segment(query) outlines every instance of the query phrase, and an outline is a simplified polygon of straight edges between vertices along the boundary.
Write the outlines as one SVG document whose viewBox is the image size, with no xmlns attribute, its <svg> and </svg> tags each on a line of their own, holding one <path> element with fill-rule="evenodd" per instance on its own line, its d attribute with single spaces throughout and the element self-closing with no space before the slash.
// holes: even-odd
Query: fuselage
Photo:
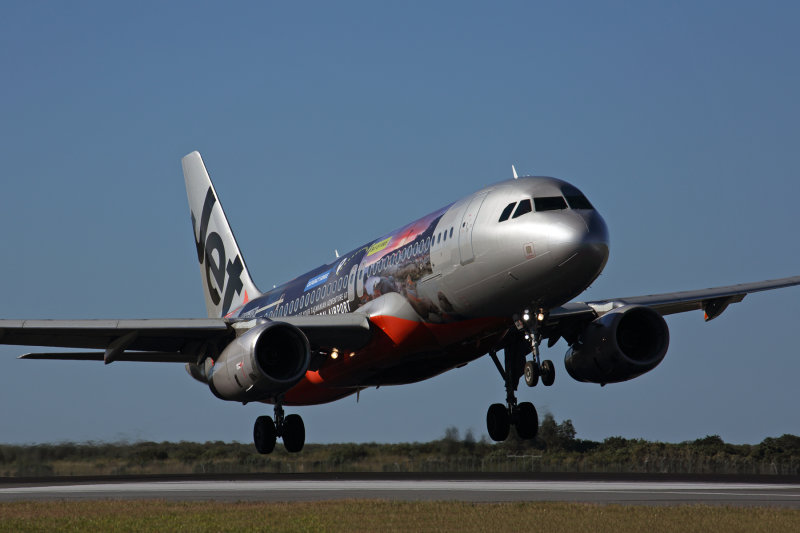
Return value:
<svg viewBox="0 0 800 533">
<path fill-rule="evenodd" d="M 227 316 L 239 318 L 267 318 L 278 321 L 285 316 L 349 313 L 359 310 L 384 333 L 355 357 L 327 359 L 286 394 L 286 404 L 319 403 L 334 400 L 364 387 L 420 381 L 487 353 L 489 344 L 512 326 L 511 316 L 525 308 L 551 308 L 567 302 L 585 290 L 602 271 L 609 254 L 608 232 L 602 217 L 577 188 L 561 180 L 543 177 L 526 177 L 493 184 L 345 254 L 332 263 L 321 266 L 250 301 Z"/>
</svg>

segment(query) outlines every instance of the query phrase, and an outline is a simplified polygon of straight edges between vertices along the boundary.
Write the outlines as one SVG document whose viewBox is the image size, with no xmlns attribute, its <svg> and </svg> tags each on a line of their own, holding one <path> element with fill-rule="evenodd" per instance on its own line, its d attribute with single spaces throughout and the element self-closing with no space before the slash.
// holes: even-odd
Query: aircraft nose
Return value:
<svg viewBox="0 0 800 533">
<path fill-rule="evenodd" d="M 604 267 L 609 255 L 609 240 L 607 226 L 600 214 L 593 210 L 580 213 L 575 212 L 569 213 L 550 236 L 550 248 L 556 260 L 556 265 L 562 267 L 568 264 L 572 267 L 579 263 L 582 271 L 590 271 L 598 273 Z"/>
</svg>

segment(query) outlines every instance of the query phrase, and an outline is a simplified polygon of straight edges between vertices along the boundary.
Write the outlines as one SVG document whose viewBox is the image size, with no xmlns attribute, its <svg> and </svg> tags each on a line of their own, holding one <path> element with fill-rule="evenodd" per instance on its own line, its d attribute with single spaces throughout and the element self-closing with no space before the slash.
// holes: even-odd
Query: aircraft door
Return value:
<svg viewBox="0 0 800 533">
<path fill-rule="evenodd" d="M 464 212 L 459 229 L 459 241 L 460 261 L 462 265 L 466 265 L 474 260 L 474 251 L 472 245 L 472 235 L 475 222 L 480 208 L 488 193 L 483 193 L 472 198 Z"/>
<path fill-rule="evenodd" d="M 355 264 L 351 269 L 348 278 L 348 282 L 347 286 L 348 292 L 348 301 L 354 302 L 356 298 L 355 289 L 356 277 L 356 273 L 358 269 L 358 264 Z"/>
<path fill-rule="evenodd" d="M 361 263 L 359 264 L 356 276 L 356 297 L 360 299 L 364 293 L 364 269 Z M 363 258 L 361 262 L 363 263 Z"/>
</svg>

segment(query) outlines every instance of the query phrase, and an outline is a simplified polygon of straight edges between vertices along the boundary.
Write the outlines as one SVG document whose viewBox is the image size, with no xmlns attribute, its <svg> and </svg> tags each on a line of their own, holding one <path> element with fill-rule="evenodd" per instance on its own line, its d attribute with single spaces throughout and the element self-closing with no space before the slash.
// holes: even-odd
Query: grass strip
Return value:
<svg viewBox="0 0 800 533">
<path fill-rule="evenodd" d="M 380 500 L 355 500 L 285 503 L 265 503 L 177 502 L 154 500 L 101 500 L 74 502 L 17 502 L 0 504 L 0 531 L 197 531 L 279 531 L 296 532 L 340 531 L 357 532 L 388 531 L 433 531 L 442 532 L 503 531 L 572 532 L 579 531 L 608 532 L 701 532 L 716 531 L 758 533 L 800 532 L 800 510 L 763 507 L 736 507 L 691 505 L 675 506 L 633 506 L 538 502 L 530 503 L 397 502 Z"/>
</svg>

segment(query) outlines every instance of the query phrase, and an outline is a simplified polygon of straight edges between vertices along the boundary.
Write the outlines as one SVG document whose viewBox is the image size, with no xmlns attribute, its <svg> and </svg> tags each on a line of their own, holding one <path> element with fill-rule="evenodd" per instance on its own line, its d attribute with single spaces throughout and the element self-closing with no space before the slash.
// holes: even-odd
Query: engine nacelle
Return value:
<svg viewBox="0 0 800 533">
<path fill-rule="evenodd" d="M 632 305 L 627 305 L 613 310 L 598 318 L 588 325 L 579 338 L 566 353 L 565 366 L 569 375 L 578 381 L 604 384 L 626 381 L 639 376 L 655 368 L 665 357 L 669 343 L 669 332 L 666 322 L 660 314 L 648 307 Z"/>
<path fill-rule="evenodd" d="M 206 374 L 209 386 L 214 394 L 221 399 L 246 402 L 268 400 L 288 390 L 302 379 L 308 369 L 311 359 L 309 342 L 301 330 L 289 324 L 280 322 L 267 322 L 256 326 L 237 338 L 224 349 L 212 366 L 207 366 Z"/>
</svg>

